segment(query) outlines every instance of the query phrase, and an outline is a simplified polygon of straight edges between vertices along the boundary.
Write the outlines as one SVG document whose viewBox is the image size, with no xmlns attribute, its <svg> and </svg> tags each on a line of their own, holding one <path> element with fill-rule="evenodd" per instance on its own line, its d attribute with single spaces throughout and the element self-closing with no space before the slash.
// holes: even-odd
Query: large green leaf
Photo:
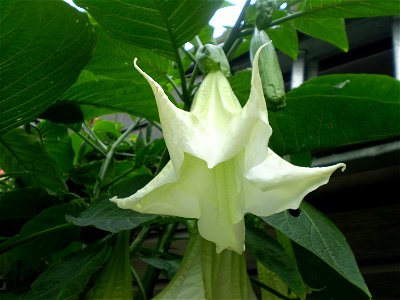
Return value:
<svg viewBox="0 0 400 300">
<path fill-rule="evenodd" d="M 34 260 L 40 258 L 49 258 L 51 254 L 61 250 L 78 237 L 79 232 L 79 228 L 66 223 L 65 218 L 66 214 L 76 214 L 83 210 L 84 206 L 79 202 L 75 201 L 69 203 L 57 205 L 46 209 L 25 224 L 22 228 L 19 235 L 13 237 L 5 241 L 0 248 L 0 252 L 10 249 L 10 253 L 20 260 Z"/>
<path fill-rule="evenodd" d="M 184 0 L 180 1 L 172 0 L 161 1 L 153 0 L 144 0 L 98 1 L 78 0 L 76 3 L 87 10 L 96 20 L 99 24 L 115 37 L 130 44 L 149 49 L 154 52 L 172 59 L 176 59 L 177 48 L 192 39 L 202 28 L 206 26 L 216 10 L 217 10 L 223 1 L 217 0 Z"/>
<path fill-rule="evenodd" d="M 303 300 L 305 297 L 305 287 L 296 265 L 278 242 L 267 234 L 264 230 L 246 224 L 246 250 L 262 264 L 275 274 L 295 293 Z"/>
<path fill-rule="evenodd" d="M 269 113 L 269 120 L 273 130 L 269 146 L 281 155 L 317 149 L 358 143 L 387 138 L 400 135 L 400 82 L 393 78 L 382 75 L 356 74 L 325 75 L 308 81 L 298 88 L 287 93 L 287 105 L 282 111 Z M 232 87 L 243 105 L 246 101 L 249 91 L 250 71 L 237 72 L 230 80 Z"/>
<path fill-rule="evenodd" d="M 88 64 L 78 80 L 62 97 L 66 101 L 79 104 L 85 114 L 86 119 L 90 118 L 96 115 L 100 115 L 113 112 L 126 112 L 153 120 L 158 120 L 158 116 L 156 104 L 153 93 L 147 82 L 143 77 L 133 66 L 133 62 L 134 58 L 138 58 L 138 65 L 147 73 L 160 84 L 163 85 L 167 79 L 165 75 L 171 67 L 171 61 L 150 51 L 116 39 L 111 36 L 100 26 L 96 26 L 97 38 L 97 44 L 92 61 Z"/>
<path fill-rule="evenodd" d="M 307 11 L 307 17 L 330 17 L 349 18 L 372 17 L 383 16 L 400 15 L 400 6 L 398 0 L 387 0 L 383 1 L 371 0 L 303 0 L 303 7 L 300 6 L 303 11 Z"/>
<path fill-rule="evenodd" d="M 115 299 L 128 300 L 133 298 L 132 279 L 130 266 L 129 247 L 130 231 L 121 231 L 118 235 L 116 243 L 115 243 L 111 257 L 97 279 L 94 287 L 88 296 L 88 299 Z"/>
<path fill-rule="evenodd" d="M 32 186 L 41 187 L 41 188 L 57 192 L 66 192 L 67 188 L 55 161 L 38 141 L 35 136 L 28 134 L 21 129 L 17 128 L 0 138 L 0 162 L 1 168 L 5 170 L 10 176 L 20 178 L 25 185 Z"/>
<path fill-rule="evenodd" d="M 370 296 L 370 293 L 359 270 L 353 254 L 345 238 L 336 226 L 324 215 L 304 201 L 301 206 L 301 214 L 297 217 L 293 217 L 287 211 L 268 217 L 261 218 L 270 225 L 279 230 L 296 243 L 305 248 L 320 258 L 344 278 L 363 291 L 366 295 Z"/>
<path fill-rule="evenodd" d="M 0 4 L 0 32 L 1 54 L 2 58 L 0 64 L 0 135 L 32 120 L 58 99 L 61 94 L 69 88 L 76 80 L 80 72 L 90 59 L 95 43 L 95 34 L 86 14 L 81 13 L 63 1 L 23 1 L 3 0 Z"/>
<path fill-rule="evenodd" d="M 84 250 L 75 254 L 69 256 L 63 260 L 52 265 L 38 277 L 32 285 L 32 290 L 27 293 L 25 299 L 33 300 L 46 299 L 64 299 L 69 300 L 78 299 L 79 294 L 83 292 L 93 273 L 101 267 L 105 261 L 110 251 L 109 247 L 105 247 L 99 250 L 98 247 L 90 246 Z"/>
<path fill-rule="evenodd" d="M 334 45 L 340 49 L 347 52 L 349 47 L 346 33 L 346 29 L 344 19 L 340 18 L 310 18 L 304 17 L 302 18 L 298 18 L 293 21 L 295 25 L 296 29 L 306 34 L 316 38 L 321 39 L 330 43 Z"/>
</svg>

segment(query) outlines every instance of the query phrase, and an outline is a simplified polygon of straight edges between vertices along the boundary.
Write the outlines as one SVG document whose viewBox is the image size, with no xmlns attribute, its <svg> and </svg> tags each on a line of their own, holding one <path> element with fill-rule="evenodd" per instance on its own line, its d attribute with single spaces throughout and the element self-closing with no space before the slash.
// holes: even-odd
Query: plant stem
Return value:
<svg viewBox="0 0 400 300">
<path fill-rule="evenodd" d="M 183 98 L 183 96 L 179 89 L 179 88 L 172 78 L 171 76 L 167 75 L 166 77 L 173 87 L 175 91 L 182 100 Z"/>
<path fill-rule="evenodd" d="M 182 60 L 179 54 L 179 49 L 175 47 L 174 46 L 174 51 L 175 57 L 179 72 L 181 81 L 181 87 L 182 89 L 181 96 L 182 94 L 181 99 L 185 104 L 186 105 L 191 102 L 190 96 L 188 93 L 186 79 L 185 75 L 185 71 L 183 67 Z"/>
<path fill-rule="evenodd" d="M 291 298 L 289 298 L 283 295 L 272 288 L 257 280 L 251 277 L 249 277 L 251 282 L 255 283 L 257 285 L 266 290 L 277 297 L 279 297 L 281 299 L 287 300 L 291 300 Z"/>
<path fill-rule="evenodd" d="M 145 291 L 139 276 L 136 271 L 133 267 L 132 265 L 130 266 L 131 272 L 137 283 L 140 291 L 141 292 L 141 296 L 143 300 L 147 300 L 146 292 Z"/>
<path fill-rule="evenodd" d="M 72 128 L 69 129 L 71 129 L 80 137 L 86 142 L 92 146 L 95 149 L 105 156 L 106 156 L 107 149 L 103 149 L 103 148 L 96 144 L 90 139 L 88 138 L 79 131 Z"/>
<path fill-rule="evenodd" d="M 87 123 L 82 123 L 82 127 L 83 129 L 88 135 L 90 137 L 95 141 L 96 141 L 101 148 L 105 151 L 107 151 L 107 147 L 96 135 L 86 124 Z"/>
<path fill-rule="evenodd" d="M 157 247 L 156 248 L 156 252 L 162 253 L 166 251 L 169 247 L 171 243 L 177 227 L 179 223 L 177 222 L 163 226 L 163 232 L 158 241 Z M 160 273 L 160 269 L 154 267 L 149 265 L 147 268 L 146 272 L 142 281 L 144 289 L 145 289 L 147 297 L 150 298 L 153 296 L 153 291 Z M 143 299 L 140 296 L 139 299 Z"/>
<path fill-rule="evenodd" d="M 143 242 L 147 235 L 150 231 L 150 227 L 148 226 L 144 226 L 131 244 L 130 247 L 130 253 L 134 253 Z"/>
<path fill-rule="evenodd" d="M 246 0 L 246 1 L 240 14 L 227 39 L 224 43 L 222 47 L 225 53 L 229 53 L 232 46 L 237 38 L 240 37 L 241 24 L 244 18 L 247 7 L 250 5 L 250 0 Z"/>
<path fill-rule="evenodd" d="M 302 16 L 307 14 L 311 12 L 312 11 L 299 11 L 301 12 L 296 12 L 277 19 L 273 21 L 272 20 L 268 26 L 269 27 L 271 27 L 288 21 Z M 249 29 L 241 32 L 240 36 L 242 37 L 244 36 L 253 34 L 254 30 L 254 28 Z"/>
<path fill-rule="evenodd" d="M 132 123 L 125 131 L 111 146 L 109 150 L 106 155 L 106 157 L 102 164 L 98 175 L 96 181 L 93 191 L 93 200 L 97 200 L 98 196 L 99 197 L 101 185 L 104 179 L 110 165 L 112 161 L 114 155 L 120 143 L 125 140 L 125 139 L 130 132 L 140 123 L 140 119 L 135 122 Z"/>
</svg>

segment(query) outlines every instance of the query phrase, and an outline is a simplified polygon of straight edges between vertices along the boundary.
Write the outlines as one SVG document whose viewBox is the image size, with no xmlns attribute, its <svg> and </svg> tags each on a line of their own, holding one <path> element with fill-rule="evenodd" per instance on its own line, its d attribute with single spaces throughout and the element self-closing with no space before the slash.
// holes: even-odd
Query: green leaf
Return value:
<svg viewBox="0 0 400 300">
<path fill-rule="evenodd" d="M 151 120 L 158 120 L 158 113 L 153 94 L 148 84 L 136 82 L 134 83 L 129 80 L 122 80 L 111 78 L 100 78 L 88 81 L 79 82 L 70 89 L 63 95 L 63 99 L 79 104 L 81 107 L 86 119 L 114 112 L 126 112 L 132 115 L 139 116 Z"/>
<path fill-rule="evenodd" d="M 301 298 L 305 298 L 305 288 L 300 274 L 295 264 L 279 243 L 271 237 L 263 230 L 246 224 L 246 248 L 254 258 L 274 273 L 295 293 Z"/>
<path fill-rule="evenodd" d="M 176 273 L 181 265 L 182 259 L 178 258 L 174 258 L 170 257 L 171 258 L 151 257 L 139 257 L 139 259 L 152 266 L 159 269 L 165 270 L 169 278 L 172 278 Z"/>
<path fill-rule="evenodd" d="M 78 0 L 76 3 L 87 10 L 103 28 L 116 38 L 130 44 L 149 49 L 156 53 L 167 57 L 173 60 L 176 59 L 176 49 L 192 39 L 202 28 L 206 26 L 215 12 L 221 5 L 222 1 L 218 0 L 185 0 L 179 1 L 173 0 L 161 1 L 147 1 L 145 0 L 132 2 L 127 0 L 121 1 L 98 1 Z"/>
<path fill-rule="evenodd" d="M 132 277 L 130 268 L 129 245 L 130 231 L 123 231 L 118 234 L 117 240 L 113 248 L 111 257 L 97 279 L 94 287 L 88 295 L 88 299 L 114 299 L 129 300 L 133 298 Z"/>
<path fill-rule="evenodd" d="M 4 134 L 10 130 L 28 122 L 35 118 L 58 99 L 76 80 L 80 72 L 86 64 L 90 60 L 95 43 L 95 34 L 86 14 L 81 13 L 63 1 L 23 1 L 3 0 L 0 5 L 0 38 L 2 59 L 0 65 L 0 92 L 2 96 L 0 102 L 0 134 Z"/>
<path fill-rule="evenodd" d="M 63 96 L 64 101 L 79 104 L 82 108 L 86 119 L 112 112 L 127 112 L 133 115 L 141 116 L 153 120 L 158 120 L 158 115 L 153 93 L 142 75 L 134 69 L 133 64 L 134 57 L 138 58 L 138 65 L 144 70 L 161 85 L 165 84 L 167 80 L 165 75 L 171 67 L 171 61 L 146 49 L 138 47 L 114 38 L 110 35 L 100 26 L 96 26 L 97 38 L 97 43 L 92 61 L 85 68 L 76 84 L 71 87 Z"/>
<path fill-rule="evenodd" d="M 19 220 L 26 220 L 32 218 L 44 209 L 48 207 L 53 205 L 60 204 L 61 200 L 59 198 L 50 195 L 43 190 L 38 188 L 21 188 L 8 192 L 4 193 L 0 193 L 0 221 L 13 220 L 13 222 L 17 222 Z"/>
<path fill-rule="evenodd" d="M 44 210 L 34 218 L 27 222 L 22 228 L 19 235 L 13 237 L 5 241 L 1 246 L 0 253 L 11 248 L 10 252 L 16 257 L 22 260 L 34 260 L 40 258 L 49 258 L 51 254 L 64 248 L 76 238 L 79 233 L 79 228 L 67 225 L 65 218 L 66 214 L 76 214 L 83 210 L 84 206 L 79 202 L 75 201 L 69 203 L 57 205 Z"/>
<path fill-rule="evenodd" d="M 20 178 L 27 185 L 39 187 L 56 192 L 66 192 L 67 189 L 57 165 L 55 161 L 33 135 L 29 135 L 21 129 L 17 128 L 0 138 L 0 166 L 11 176 Z"/>
<path fill-rule="evenodd" d="M 108 255 L 110 250 L 109 247 L 105 247 L 99 250 L 98 247 L 90 246 L 84 250 L 75 254 L 69 256 L 63 260 L 57 263 L 52 265 L 38 277 L 32 285 L 32 290 L 27 293 L 25 299 L 33 300 L 46 299 L 61 299 L 69 300 L 78 299 L 78 295 L 83 292 L 92 275 L 96 271 L 102 266 Z"/>
<path fill-rule="evenodd" d="M 144 223 L 148 222 L 157 218 L 157 216 L 148 214 L 143 214 L 127 209 L 121 209 L 111 202 L 107 196 L 106 198 L 99 200 L 93 204 L 86 210 L 81 213 L 76 217 L 71 216 L 67 216 L 67 221 L 79 226 L 93 226 L 100 229 L 112 232 L 118 232 L 122 230 L 127 230 L 135 228 Z"/>
<path fill-rule="evenodd" d="M 297 217 L 291 216 L 287 211 L 268 217 L 261 217 L 265 222 L 282 232 L 293 241 L 311 252 L 321 259 L 345 279 L 364 292 L 366 295 L 370 296 L 370 293 L 359 270 L 353 254 L 344 236 L 330 220 L 306 202 L 303 202 L 301 206 L 301 214 Z"/>
<path fill-rule="evenodd" d="M 72 142 L 68 132 L 68 130 L 65 126 L 50 122 L 51 121 L 45 121 L 40 123 L 40 129 L 43 140 L 44 147 L 51 155 L 55 160 L 60 170 L 64 173 L 72 169 L 73 165 L 74 153 L 72 146 Z"/>
<path fill-rule="evenodd" d="M 371 0 L 323 0 L 325 1 L 317 0 L 306 0 L 302 9 L 304 11 L 308 11 L 307 16 L 311 17 L 328 17 L 351 18 L 373 17 L 384 16 L 400 15 L 400 6 L 398 0 L 387 0 L 383 1 Z"/>
<path fill-rule="evenodd" d="M 292 22 L 295 24 L 296 29 L 306 34 L 319 39 L 323 40 L 332 44 L 347 53 L 349 45 L 348 43 L 345 24 L 344 19 L 340 18 L 308 18 L 306 15 L 305 17 L 297 18 Z"/>
<path fill-rule="evenodd" d="M 400 82 L 392 77 L 381 75 L 359 74 L 340 74 L 334 75 L 321 76 L 306 82 L 298 88 L 287 93 L 287 103 L 286 108 L 278 112 L 269 112 L 269 119 L 273 131 L 269 144 L 274 151 L 281 155 L 307 151 L 316 149 L 353 144 L 393 137 L 400 135 L 400 100 L 398 96 L 400 91 Z M 243 106 L 249 95 L 249 85 L 251 75 L 249 71 L 242 71 L 235 74 L 230 80 L 233 89 Z M 385 122 L 381 122 L 384 115 Z"/>
</svg>

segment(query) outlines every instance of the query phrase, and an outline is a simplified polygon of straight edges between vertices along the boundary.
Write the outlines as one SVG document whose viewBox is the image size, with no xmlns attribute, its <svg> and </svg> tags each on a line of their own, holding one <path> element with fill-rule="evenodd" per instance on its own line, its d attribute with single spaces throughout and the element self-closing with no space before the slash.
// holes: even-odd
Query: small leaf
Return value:
<svg viewBox="0 0 400 300">
<path fill-rule="evenodd" d="M 170 258 L 150 257 L 139 257 L 139 259 L 152 266 L 159 269 L 165 270 L 169 278 L 172 278 L 176 273 L 180 266 L 182 259 L 176 258 Z"/>
<path fill-rule="evenodd" d="M 293 241 L 311 252 L 321 259 L 345 279 L 364 292 L 366 295 L 371 296 L 369 291 L 359 270 L 352 251 L 341 232 L 337 228 L 329 219 L 306 202 L 303 202 L 300 208 L 302 213 L 297 217 L 293 217 L 287 212 L 279 213 L 269 217 L 261 217 L 264 221 L 280 231 Z"/>
<path fill-rule="evenodd" d="M 33 300 L 46 299 L 61 299 L 70 300 L 77 299 L 79 294 L 83 292 L 89 280 L 95 271 L 99 269 L 103 264 L 110 250 L 107 246 L 100 250 L 94 246 L 88 246 L 85 250 L 69 256 L 63 260 L 50 266 L 47 270 L 40 274 L 39 276 L 32 285 L 32 290 L 27 293 L 25 299 Z"/>
<path fill-rule="evenodd" d="M 121 209 L 109 200 L 112 197 L 104 196 L 104 198 L 97 201 L 76 217 L 71 216 L 67 216 L 67 221 L 79 226 L 93 226 L 100 229 L 112 232 L 118 232 L 122 230 L 127 230 L 135 228 L 146 222 L 157 219 L 158 216 L 147 214 L 143 214 L 127 209 Z M 137 190 L 145 185 L 149 181 L 136 181 L 136 187 L 132 189 L 137 191 Z"/>
<path fill-rule="evenodd" d="M 3 170 L 11 176 L 21 178 L 24 184 L 43 188 L 55 192 L 66 192 L 67 188 L 55 161 L 33 135 L 29 135 L 21 129 L 17 128 L 0 138 L 0 164 Z"/>
<path fill-rule="evenodd" d="M 68 132 L 68 130 L 65 126 L 50 122 L 51 121 L 44 121 L 40 123 L 39 127 L 42 135 L 44 147 L 51 155 L 54 159 L 58 166 L 60 170 L 64 173 L 72 169 L 73 165 L 74 152 L 72 146 L 72 142 Z"/>
</svg>

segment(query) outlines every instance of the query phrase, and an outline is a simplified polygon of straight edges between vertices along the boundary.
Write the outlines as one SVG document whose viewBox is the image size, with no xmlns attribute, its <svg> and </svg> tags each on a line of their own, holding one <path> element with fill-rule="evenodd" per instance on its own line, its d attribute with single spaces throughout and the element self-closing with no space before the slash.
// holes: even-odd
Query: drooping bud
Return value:
<svg viewBox="0 0 400 300">
<path fill-rule="evenodd" d="M 256 26 L 251 40 L 250 47 L 250 54 L 251 62 L 253 62 L 254 55 L 261 46 L 266 45 L 261 51 L 258 63 L 259 65 L 259 69 L 265 100 L 266 100 L 268 109 L 272 111 L 276 111 L 282 108 L 286 105 L 286 100 L 284 83 L 278 59 L 272 42 L 264 30 L 259 30 Z"/>
<path fill-rule="evenodd" d="M 220 70 L 226 77 L 230 77 L 230 68 L 229 63 L 222 48 L 218 46 L 210 44 L 206 44 L 198 49 L 196 55 L 196 59 L 202 71 L 206 74 L 210 72 Z"/>
</svg>

